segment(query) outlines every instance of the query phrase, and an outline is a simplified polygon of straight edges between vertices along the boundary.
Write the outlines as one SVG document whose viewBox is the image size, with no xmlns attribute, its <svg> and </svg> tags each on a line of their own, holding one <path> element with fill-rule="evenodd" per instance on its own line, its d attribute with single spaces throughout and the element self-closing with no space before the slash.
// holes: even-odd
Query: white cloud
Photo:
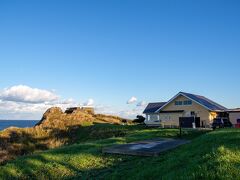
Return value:
<svg viewBox="0 0 240 180">
<path fill-rule="evenodd" d="M 135 104 L 133 103 L 137 102 L 137 98 L 133 96 L 133 97 L 130 98 L 127 102 L 127 104 Z"/>
<path fill-rule="evenodd" d="M 88 98 L 88 101 L 84 103 L 84 106 L 93 106 L 94 104 L 94 100 L 90 98 L 89 100 Z"/>
<path fill-rule="evenodd" d="M 56 95 L 50 91 L 46 90 L 39 89 L 33 88 L 26 86 L 20 85 L 18 86 L 14 86 L 10 88 L 7 88 L 2 91 L 0 91 L 0 119 L 40 119 L 45 111 L 49 108 L 54 106 L 62 108 L 64 110 L 69 107 L 78 106 L 80 106 L 71 98 L 64 100 L 59 99 L 59 96 Z"/>
<path fill-rule="evenodd" d="M 0 112 L 1 116 L 0 117 L 1 119 L 5 118 L 10 119 L 40 119 L 44 111 L 46 111 L 49 106 L 46 105 L 42 103 L 38 104 L 27 103 L 8 101 L 1 101 L 0 104 Z"/>
<path fill-rule="evenodd" d="M 75 103 L 74 100 L 75 99 L 70 98 L 68 99 L 67 99 L 61 102 L 61 104 L 71 104 Z"/>
<path fill-rule="evenodd" d="M 59 98 L 57 95 L 50 91 L 44 90 L 42 89 L 32 88 L 28 86 L 22 85 L 16 85 L 18 86 L 13 86 L 9 88 L 7 88 L 0 92 L 0 99 L 3 101 L 21 102 L 28 103 L 37 103 L 52 102 L 58 100 Z"/>
<path fill-rule="evenodd" d="M 120 108 L 112 106 L 96 105 L 95 107 L 95 111 L 96 113 L 105 114 L 113 115 L 128 119 L 135 119 L 137 115 L 142 115 L 144 108 L 145 107 L 128 108 L 130 107 Z"/>
<path fill-rule="evenodd" d="M 34 88 L 27 86 L 19 85 L 8 88 L 4 89 L 0 92 L 0 119 L 40 119 L 45 111 L 49 108 L 54 106 L 62 108 L 64 110 L 69 107 L 84 106 L 95 106 L 95 113 L 100 113 L 119 116 L 124 118 L 133 119 L 139 114 L 142 114 L 145 102 L 143 101 L 139 102 L 135 108 L 130 108 L 130 106 L 122 107 L 118 107 L 95 104 L 94 100 L 92 98 L 88 99 L 85 103 L 80 104 L 75 101 L 71 98 L 67 99 L 62 99 L 52 91 Z M 127 103 L 129 104 L 133 104 L 137 102 L 137 98 L 132 96 Z"/>
<path fill-rule="evenodd" d="M 112 106 L 104 105 L 96 105 L 95 108 L 95 112 L 98 113 L 102 114 L 117 115 L 118 113 L 118 109 Z"/>
<path fill-rule="evenodd" d="M 144 101 L 141 101 L 136 105 L 139 107 L 144 107 L 148 104 Z"/>
<path fill-rule="evenodd" d="M 118 112 L 117 115 L 124 118 L 135 119 L 137 115 L 142 115 L 143 111 L 143 109 L 141 108 L 134 108 L 132 109 L 125 109 Z"/>
</svg>

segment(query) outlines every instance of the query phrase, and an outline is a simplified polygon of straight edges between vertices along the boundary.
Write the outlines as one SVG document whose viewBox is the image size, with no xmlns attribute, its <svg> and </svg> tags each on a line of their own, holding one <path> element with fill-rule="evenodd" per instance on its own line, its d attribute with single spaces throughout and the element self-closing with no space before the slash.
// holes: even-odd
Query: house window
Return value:
<svg viewBox="0 0 240 180">
<path fill-rule="evenodd" d="M 187 106 L 188 105 L 192 105 L 192 101 L 190 100 L 186 100 L 184 101 L 175 101 L 175 105 L 178 106 L 182 106 L 183 105 Z"/>
<path fill-rule="evenodd" d="M 195 112 L 193 111 L 191 111 L 191 116 L 195 116 Z"/>
<path fill-rule="evenodd" d="M 192 101 L 191 100 L 187 100 L 182 103 L 185 105 L 192 105 Z"/>
<path fill-rule="evenodd" d="M 190 99 L 188 102 L 188 105 L 192 105 L 192 101 Z"/>
<path fill-rule="evenodd" d="M 160 119 L 159 115 L 155 114 L 152 114 L 151 116 L 150 114 L 148 120 L 151 121 L 159 121 Z"/>
<path fill-rule="evenodd" d="M 178 106 L 184 105 L 183 104 L 183 102 L 181 101 L 175 101 L 175 105 Z"/>
</svg>

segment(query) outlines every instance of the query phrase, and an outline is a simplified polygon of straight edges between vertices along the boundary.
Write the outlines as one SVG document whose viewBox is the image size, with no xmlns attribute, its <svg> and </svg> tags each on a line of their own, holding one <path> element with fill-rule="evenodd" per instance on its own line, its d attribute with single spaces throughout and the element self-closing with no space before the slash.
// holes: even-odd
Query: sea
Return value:
<svg viewBox="0 0 240 180">
<path fill-rule="evenodd" d="M 37 120 L 0 120 L 0 131 L 9 127 L 13 127 L 11 126 L 23 128 L 28 127 L 32 127 L 39 121 Z"/>
</svg>

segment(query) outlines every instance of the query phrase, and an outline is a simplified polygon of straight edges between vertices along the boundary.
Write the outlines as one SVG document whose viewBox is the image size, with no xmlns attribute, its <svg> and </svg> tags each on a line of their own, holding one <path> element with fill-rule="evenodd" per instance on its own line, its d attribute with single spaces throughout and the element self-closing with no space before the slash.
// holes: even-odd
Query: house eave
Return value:
<svg viewBox="0 0 240 180">
<path fill-rule="evenodd" d="M 157 113 L 183 113 L 185 111 L 183 110 L 174 110 L 172 111 L 161 111 Z"/>
</svg>

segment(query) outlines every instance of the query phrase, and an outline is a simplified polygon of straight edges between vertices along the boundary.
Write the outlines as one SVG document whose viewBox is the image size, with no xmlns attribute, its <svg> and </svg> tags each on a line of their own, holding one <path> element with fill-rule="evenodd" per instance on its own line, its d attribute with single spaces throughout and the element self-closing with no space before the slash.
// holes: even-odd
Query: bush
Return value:
<svg viewBox="0 0 240 180">
<path fill-rule="evenodd" d="M 139 115 L 136 117 L 137 118 L 132 121 L 135 123 L 144 123 L 145 119 L 146 118 L 141 115 Z"/>
</svg>

